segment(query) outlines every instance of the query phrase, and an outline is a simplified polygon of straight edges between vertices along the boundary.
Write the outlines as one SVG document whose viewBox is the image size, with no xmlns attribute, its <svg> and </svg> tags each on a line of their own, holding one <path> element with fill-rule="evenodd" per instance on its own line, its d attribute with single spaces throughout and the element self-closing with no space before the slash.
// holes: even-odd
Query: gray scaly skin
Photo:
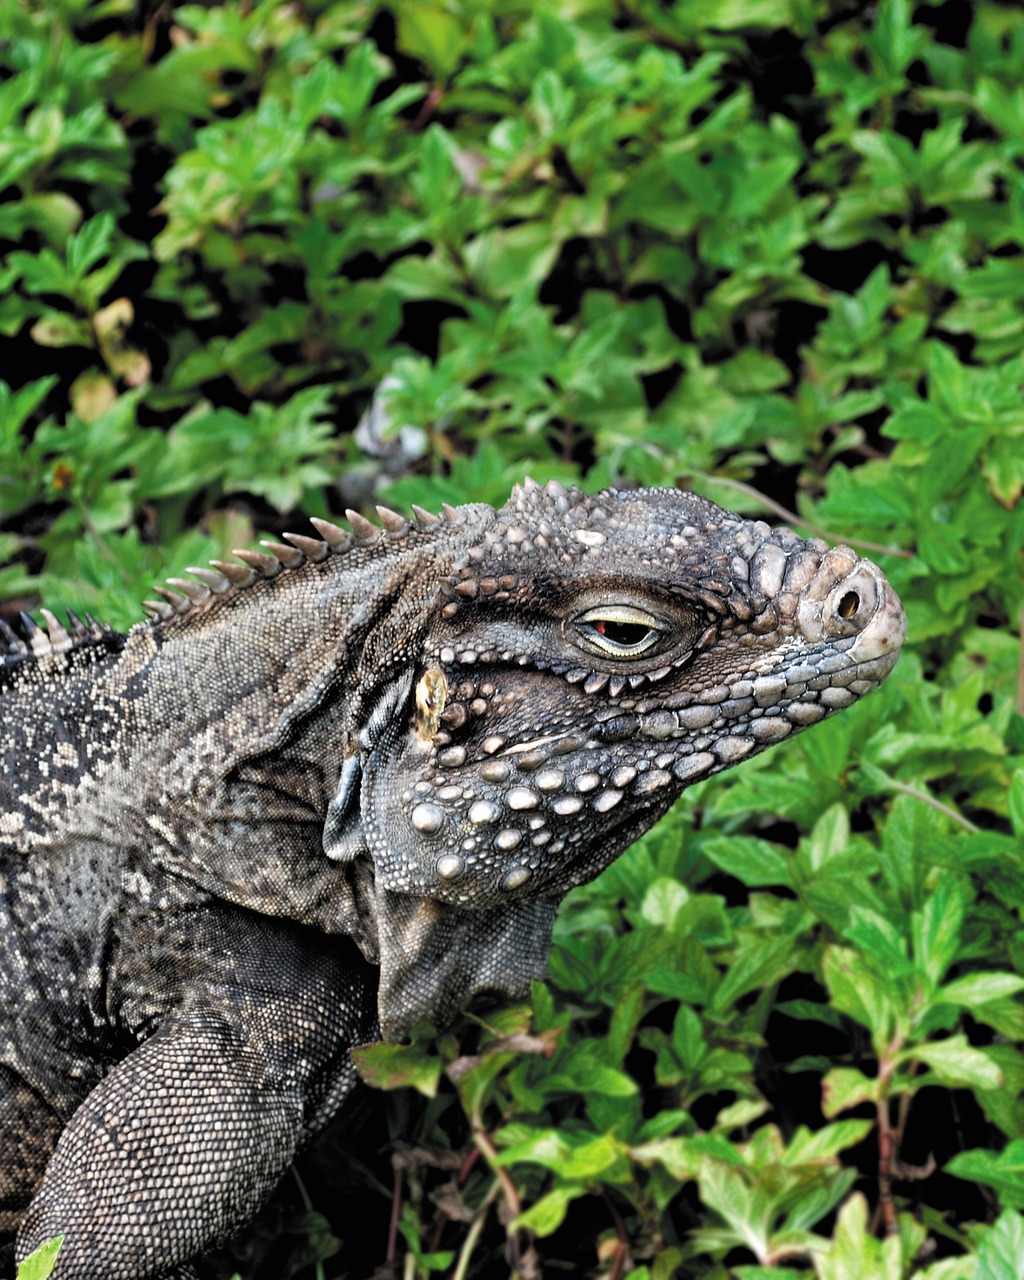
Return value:
<svg viewBox="0 0 1024 1280">
<path fill-rule="evenodd" d="M 7 633 L 0 669 L 3 762 L 0 843 L 0 1231 L 17 1234 L 17 1258 L 64 1232 L 57 1278 L 188 1276 L 188 1262 L 244 1225 L 354 1084 L 349 1047 L 378 1035 L 401 1040 L 418 1020 L 440 1025 L 482 991 L 517 1000 L 544 969 L 555 906 L 565 891 L 593 877 L 663 813 L 684 788 L 845 707 L 877 686 L 894 665 L 905 632 L 902 607 L 877 568 L 850 551 L 742 519 L 694 496 L 670 490 L 584 494 L 527 483 L 500 512 L 479 504 L 407 521 L 382 509 L 383 529 L 350 513 L 353 534 L 319 521 L 324 541 L 301 537 L 176 583 L 126 637 L 80 621 Z"/>
</svg>

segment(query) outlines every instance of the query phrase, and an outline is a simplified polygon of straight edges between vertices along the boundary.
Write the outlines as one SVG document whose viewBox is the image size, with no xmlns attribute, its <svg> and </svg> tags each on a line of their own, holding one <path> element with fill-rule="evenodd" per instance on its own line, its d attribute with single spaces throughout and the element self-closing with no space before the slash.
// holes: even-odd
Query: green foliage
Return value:
<svg viewBox="0 0 1024 1280">
<path fill-rule="evenodd" d="M 1024 1249 L 1024 700 L 1020 672 L 1024 587 L 1024 29 L 1012 3 L 839 6 L 827 0 L 717 0 L 708 3 L 397 0 L 386 10 L 360 0 L 130 6 L 122 0 L 0 1 L 0 571 L 4 607 L 70 606 L 128 626 L 152 582 L 300 520 L 366 502 L 501 501 L 518 478 L 690 485 L 728 506 L 774 519 L 782 505 L 816 531 L 871 548 L 908 604 L 911 647 L 880 694 L 729 776 L 692 787 L 669 817 L 595 883 L 570 895 L 558 922 L 549 979 L 527 1008 L 465 1021 L 435 1042 L 356 1051 L 361 1072 L 387 1096 L 386 1112 L 340 1193 L 341 1150 L 290 1219 L 272 1215 L 234 1262 L 242 1275 L 366 1275 L 384 1261 L 412 1275 L 482 1276 L 540 1266 L 651 1280 L 683 1275 L 718 1280 L 1009 1280 Z M 359 1186 L 384 1225 L 376 1237 L 343 1211 Z M 380 1163 L 382 1123 L 396 1144 Z"/>
<path fill-rule="evenodd" d="M 42 1244 L 28 1257 L 17 1266 L 17 1280 L 45 1280 L 51 1273 L 56 1264 L 63 1241 L 63 1236 L 59 1236 Z"/>
</svg>

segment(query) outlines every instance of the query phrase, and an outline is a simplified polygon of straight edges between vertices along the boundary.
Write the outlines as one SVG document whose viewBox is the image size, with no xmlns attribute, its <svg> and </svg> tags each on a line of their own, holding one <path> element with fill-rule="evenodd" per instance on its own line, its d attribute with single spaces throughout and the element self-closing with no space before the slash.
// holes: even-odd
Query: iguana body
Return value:
<svg viewBox="0 0 1024 1280">
<path fill-rule="evenodd" d="M 183 585 L 125 637 L 93 627 L 8 636 L 9 653 L 0 666 L 3 764 L 0 823 L 0 1230 L 18 1234 L 17 1257 L 63 1232 L 57 1278 L 168 1276 L 242 1225 L 260 1205 L 299 1149 L 335 1112 L 354 1080 L 348 1048 L 377 1035 L 401 1039 L 418 1019 L 440 1024 L 480 991 L 518 998 L 544 966 L 555 905 L 567 889 L 592 877 L 660 816 L 685 786 L 777 742 L 874 688 L 893 666 L 905 631 L 901 607 L 877 568 L 849 552 L 733 516 L 697 497 L 667 490 L 596 495 L 527 485 L 500 511 L 471 506 L 409 524 L 386 512 L 382 530 L 354 516 L 354 537 L 323 523 L 324 543 L 306 539 Z"/>
</svg>

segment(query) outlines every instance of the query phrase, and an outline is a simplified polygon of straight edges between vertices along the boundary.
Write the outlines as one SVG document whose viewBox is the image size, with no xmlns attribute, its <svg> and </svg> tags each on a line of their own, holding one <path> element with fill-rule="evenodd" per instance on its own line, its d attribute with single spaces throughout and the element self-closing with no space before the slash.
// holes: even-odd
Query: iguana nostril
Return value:
<svg viewBox="0 0 1024 1280">
<path fill-rule="evenodd" d="M 860 606 L 860 596 L 855 592 L 851 591 L 844 594 L 839 602 L 837 611 L 840 617 L 844 619 L 849 619 L 854 617 L 857 613 Z"/>
</svg>

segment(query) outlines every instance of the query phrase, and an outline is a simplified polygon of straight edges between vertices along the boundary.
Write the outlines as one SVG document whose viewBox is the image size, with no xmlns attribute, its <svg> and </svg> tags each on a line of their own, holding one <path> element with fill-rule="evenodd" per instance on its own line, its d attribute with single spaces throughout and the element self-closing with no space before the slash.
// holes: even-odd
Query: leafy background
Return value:
<svg viewBox="0 0 1024 1280">
<path fill-rule="evenodd" d="M 397 0 L 393 3 L 239 0 L 221 5 L 0 0 L 0 592 L 5 617 L 46 601 L 130 625 L 153 580 L 346 505 L 503 499 L 515 478 L 685 485 L 727 505 L 870 548 L 907 602 L 911 646 L 881 694 L 730 776 L 693 787 L 665 822 L 562 911 L 549 976 L 529 1008 L 461 1026 L 432 1044 L 363 1054 L 363 1073 L 375 1083 L 211 1274 L 262 1277 L 581 1275 L 768 1280 L 1012 1280 L 1024 1255 L 1024 1010 L 1024 678 L 1021 655 L 1024 450 L 1024 28 L 1017 3 L 802 0 Z"/>
</svg>

